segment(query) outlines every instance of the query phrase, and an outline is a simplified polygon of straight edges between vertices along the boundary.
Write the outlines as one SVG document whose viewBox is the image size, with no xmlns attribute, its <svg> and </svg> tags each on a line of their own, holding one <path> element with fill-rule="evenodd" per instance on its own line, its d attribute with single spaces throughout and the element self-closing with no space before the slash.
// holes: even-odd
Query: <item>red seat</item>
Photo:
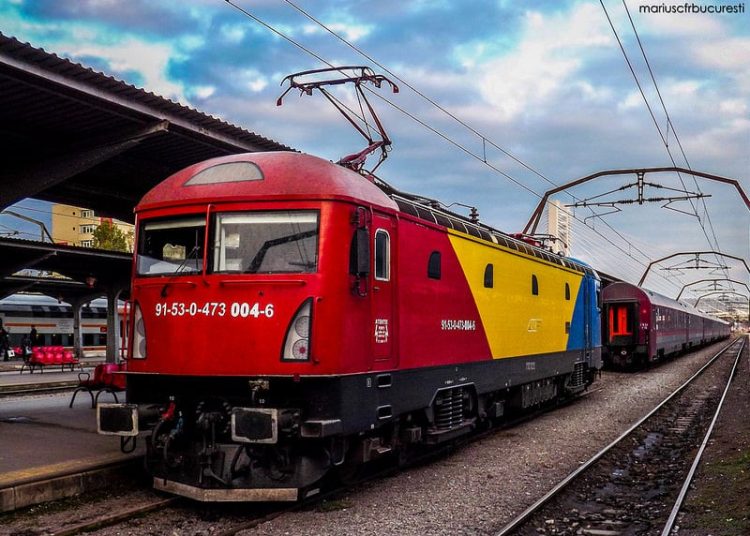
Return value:
<svg viewBox="0 0 750 536">
<path fill-rule="evenodd" d="M 73 352 L 69 350 L 63 351 L 63 365 L 70 365 L 72 372 L 77 364 L 80 368 L 80 363 Z"/>
<path fill-rule="evenodd" d="M 97 365 L 94 370 L 94 374 L 92 378 L 89 373 L 83 372 L 79 374 L 79 384 L 74 392 L 68 407 L 72 407 L 77 393 L 81 391 L 86 391 L 91 398 L 93 408 L 95 407 L 100 395 L 105 392 L 111 393 L 115 399 L 115 403 L 119 401 L 116 393 L 125 389 L 125 375 L 118 373 L 125 370 L 125 364 L 106 363 Z M 92 392 L 97 391 L 96 397 Z"/>
<path fill-rule="evenodd" d="M 21 369 L 20 374 L 22 374 L 25 368 L 29 369 L 30 373 L 32 373 L 36 367 L 40 367 L 40 368 L 44 366 L 42 362 L 44 355 L 42 351 L 38 348 L 34 348 L 31 355 L 24 356 L 24 362 Z"/>
<path fill-rule="evenodd" d="M 97 402 L 100 395 L 105 392 L 109 392 L 113 395 L 115 402 L 119 402 L 116 393 L 125 389 L 126 385 L 126 375 L 119 373 L 125 370 L 125 363 L 115 364 L 117 363 L 107 363 L 103 365 L 104 369 L 102 375 L 102 379 L 104 386 L 100 388 L 95 398 L 95 403 Z"/>
<path fill-rule="evenodd" d="M 64 369 L 63 352 L 56 349 L 52 354 L 53 358 L 53 361 L 52 361 L 54 365 L 59 365 L 61 366 L 61 370 L 64 371 Z"/>
</svg>

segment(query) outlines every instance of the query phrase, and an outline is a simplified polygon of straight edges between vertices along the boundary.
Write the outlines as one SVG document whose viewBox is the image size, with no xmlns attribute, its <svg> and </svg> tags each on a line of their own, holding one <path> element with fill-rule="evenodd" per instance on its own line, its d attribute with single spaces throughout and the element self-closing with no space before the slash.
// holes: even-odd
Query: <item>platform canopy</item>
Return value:
<svg viewBox="0 0 750 536">
<path fill-rule="evenodd" d="M 0 238 L 0 298 L 19 292 L 37 292 L 69 302 L 84 298 L 104 295 L 113 289 L 128 289 L 132 263 L 132 254 L 127 253 L 59 245 L 34 241 Z M 34 269 L 33 275 L 12 275 L 22 269 Z M 54 273 L 65 277 L 46 275 Z"/>
<path fill-rule="evenodd" d="M 133 207 L 145 192 L 172 173 L 190 164 L 213 157 L 244 152 L 292 150 L 286 146 L 190 108 L 153 94 L 14 39 L 0 34 L 0 143 L 4 157 L 0 180 L 0 210 L 28 197 L 90 208 L 102 215 L 133 222 Z"/>
</svg>

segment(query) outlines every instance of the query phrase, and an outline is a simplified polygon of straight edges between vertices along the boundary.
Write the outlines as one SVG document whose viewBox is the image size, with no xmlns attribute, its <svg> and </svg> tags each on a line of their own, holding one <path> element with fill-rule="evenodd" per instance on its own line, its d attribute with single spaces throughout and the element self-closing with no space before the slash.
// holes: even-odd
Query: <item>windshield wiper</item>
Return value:
<svg viewBox="0 0 750 536">
<path fill-rule="evenodd" d="M 245 273 L 254 273 L 258 271 L 269 249 L 276 246 L 287 243 L 296 241 L 315 236 L 317 235 L 317 229 L 297 233 L 266 241 L 256 254 L 245 271 Z"/>
<path fill-rule="evenodd" d="M 200 246 L 196 244 L 192 249 L 185 257 L 181 263 L 174 272 L 170 279 L 166 282 L 162 288 L 161 293 L 161 297 L 166 298 L 168 286 L 174 282 L 174 278 L 179 274 L 186 265 L 189 260 L 195 255 L 196 265 L 196 272 L 198 268 L 198 253 L 200 250 Z"/>
</svg>

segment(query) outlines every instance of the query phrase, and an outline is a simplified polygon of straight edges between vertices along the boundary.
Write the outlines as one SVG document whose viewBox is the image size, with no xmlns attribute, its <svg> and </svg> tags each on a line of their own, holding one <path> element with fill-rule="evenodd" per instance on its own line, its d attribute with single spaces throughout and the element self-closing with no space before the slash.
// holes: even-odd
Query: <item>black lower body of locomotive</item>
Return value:
<svg viewBox="0 0 750 536">
<path fill-rule="evenodd" d="M 580 392 L 592 383 L 602 364 L 598 347 L 585 356 L 579 351 L 485 361 L 437 367 L 326 377 L 202 377 L 159 375 L 128 375 L 128 404 L 103 406 L 99 409 L 100 430 L 107 434 L 148 430 L 146 460 L 156 488 L 204 501 L 292 501 L 314 494 L 319 483 L 337 467 L 344 472 L 379 457 L 442 444 L 502 418 Z"/>
</svg>

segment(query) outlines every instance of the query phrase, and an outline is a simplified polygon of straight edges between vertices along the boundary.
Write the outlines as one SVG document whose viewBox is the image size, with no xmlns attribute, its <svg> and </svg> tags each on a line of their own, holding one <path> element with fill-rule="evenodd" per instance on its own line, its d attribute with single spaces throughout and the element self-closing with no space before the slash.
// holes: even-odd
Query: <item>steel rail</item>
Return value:
<svg viewBox="0 0 750 536">
<path fill-rule="evenodd" d="M 139 506 L 119 511 L 113 514 L 106 515 L 57 531 L 51 532 L 49 536 L 73 536 L 85 532 L 89 532 L 101 528 L 112 526 L 140 515 L 156 510 L 174 503 L 182 498 L 176 497 L 170 497 L 172 498 L 161 499 Z"/>
<path fill-rule="evenodd" d="M 624 432 L 617 438 L 601 450 L 557 484 L 542 497 L 530 506 L 523 512 L 500 530 L 495 536 L 505 536 L 520 526 L 584 472 L 650 418 L 658 411 L 686 388 L 707 369 L 723 354 L 740 339 L 735 339 L 724 347 L 693 375 L 653 409 Z"/>
<path fill-rule="evenodd" d="M 714 416 L 711 422 L 682 487 L 663 530 L 660 536 L 669 536 L 673 530 L 676 519 L 692 482 L 701 459 L 712 433 L 721 411 L 725 399 L 733 382 L 736 371 L 746 343 L 747 337 L 742 337 L 742 343 L 734 363 L 722 396 L 720 400 Z"/>
</svg>

